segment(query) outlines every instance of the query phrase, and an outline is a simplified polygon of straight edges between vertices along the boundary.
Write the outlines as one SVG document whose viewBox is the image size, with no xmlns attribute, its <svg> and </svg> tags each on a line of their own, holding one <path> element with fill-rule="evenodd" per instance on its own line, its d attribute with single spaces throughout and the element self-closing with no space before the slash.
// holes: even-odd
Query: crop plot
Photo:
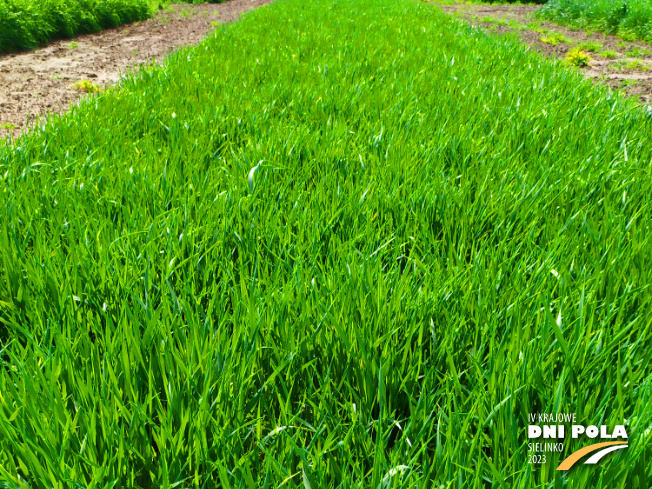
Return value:
<svg viewBox="0 0 652 489">
<path fill-rule="evenodd" d="M 651 42 L 652 38 L 652 32 L 649 28 L 652 24 L 652 4 L 646 0 L 630 0 L 622 2 L 610 0 L 550 0 L 540 9 L 539 17 L 566 25 L 573 28 L 588 28 L 611 34 L 615 34 L 632 41 L 636 39 Z"/>
<path fill-rule="evenodd" d="M 0 54 L 21 49 L 32 49 L 52 39 L 72 37 L 76 35 L 94 32 L 147 18 L 150 13 L 150 3 L 146 0 L 1 0 L 0 5 Z"/>
<path fill-rule="evenodd" d="M 40 489 L 55 487 L 346 488 L 649 488 L 652 477 L 652 223 L 652 114 L 636 100 L 589 81 L 583 72 L 533 50 L 514 35 L 496 36 L 441 11 L 435 5 L 413 0 L 278 0 L 218 29 L 198 45 L 175 50 L 164 63 L 146 66 L 0 148 L 0 486 Z M 600 463 L 556 471 L 583 447 L 573 439 L 543 456 L 529 453 L 529 428 L 537 413 L 545 413 L 542 423 L 572 417 L 585 433 L 628 433 L 628 445 Z M 586 38 L 580 53 L 619 48 L 645 63 L 643 50 Z M 85 49 L 83 39 L 60 46 L 70 57 Z M 551 48 L 567 50 L 559 35 Z M 537 38 L 551 34 L 531 24 Z"/>
<path fill-rule="evenodd" d="M 540 20 L 539 15 L 541 7 L 537 5 L 501 5 L 475 4 L 446 2 L 438 5 L 442 10 L 461 17 L 475 25 L 495 34 L 516 34 L 519 40 L 546 56 L 568 62 L 569 53 L 584 52 L 580 57 L 586 61 L 571 64 L 581 69 L 585 76 L 597 82 L 626 93 L 645 103 L 652 104 L 652 47 L 640 41 L 633 40 L 625 41 L 618 37 L 590 30 L 571 28 Z"/>
<path fill-rule="evenodd" d="M 240 14 L 264 4 L 269 0 L 230 0 L 221 4 L 197 5 L 187 4 L 170 6 L 149 20 L 94 34 L 76 37 L 74 44 L 67 40 L 56 41 L 41 49 L 24 53 L 17 53 L 0 57 L 0 138 L 11 135 L 17 137 L 26 127 L 32 127 L 39 116 L 44 117 L 48 114 L 69 110 L 71 104 L 75 104 L 84 92 L 76 89 L 74 84 L 80 80 L 86 80 L 100 87 L 116 84 L 121 75 L 139 66 L 153 61 L 162 62 L 173 49 L 198 43 L 220 24 L 235 21 Z M 183 11 L 193 14 L 183 15 Z"/>
</svg>

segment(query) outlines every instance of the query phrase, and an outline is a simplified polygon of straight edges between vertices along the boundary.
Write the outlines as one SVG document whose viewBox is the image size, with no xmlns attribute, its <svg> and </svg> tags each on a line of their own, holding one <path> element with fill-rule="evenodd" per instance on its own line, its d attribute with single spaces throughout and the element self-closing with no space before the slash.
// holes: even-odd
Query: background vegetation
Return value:
<svg viewBox="0 0 652 489">
<path fill-rule="evenodd" d="M 649 489 L 652 476 L 651 196 L 652 115 L 642 107 L 527 49 L 512 38 L 493 37 L 441 13 L 436 7 L 409 0 L 280 0 L 220 29 L 200 46 L 175 53 L 166 66 L 147 69 L 0 150 L 0 474 L 4 487 L 215 487 L 626 488 Z M 528 464 L 526 430 L 529 412 L 572 412 L 583 424 L 620 424 L 626 419 L 630 446 L 597 466 L 581 466 L 568 473 L 555 472 L 559 460 L 585 443 L 572 443 L 541 467 Z"/>
<path fill-rule="evenodd" d="M 123 24 L 141 20 L 149 17 L 154 9 L 164 2 L 156 0 L 0 0 L 0 54 L 18 50 L 34 48 L 50 40 L 57 38 L 69 38 L 79 34 L 96 32 L 104 28 L 115 27 Z M 197 3 L 193 0 L 190 0 L 186 3 Z"/>
<path fill-rule="evenodd" d="M 652 2 L 645 0 L 549 0 L 540 10 L 538 15 L 542 18 L 551 20 L 561 24 L 579 27 L 586 27 L 612 34 L 616 34 L 631 40 L 637 38 L 645 41 L 652 42 Z"/>
</svg>

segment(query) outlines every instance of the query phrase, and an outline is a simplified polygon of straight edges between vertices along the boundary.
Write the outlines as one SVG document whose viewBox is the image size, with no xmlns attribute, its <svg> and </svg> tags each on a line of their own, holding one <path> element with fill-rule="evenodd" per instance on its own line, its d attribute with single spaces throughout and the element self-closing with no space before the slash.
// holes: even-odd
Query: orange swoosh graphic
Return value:
<svg viewBox="0 0 652 489">
<path fill-rule="evenodd" d="M 590 445 L 579 450 L 573 453 L 569 456 L 558 466 L 556 470 L 569 470 L 579 459 L 588 454 L 602 448 L 610 446 L 627 444 L 629 442 L 624 442 L 606 442 Z"/>
</svg>

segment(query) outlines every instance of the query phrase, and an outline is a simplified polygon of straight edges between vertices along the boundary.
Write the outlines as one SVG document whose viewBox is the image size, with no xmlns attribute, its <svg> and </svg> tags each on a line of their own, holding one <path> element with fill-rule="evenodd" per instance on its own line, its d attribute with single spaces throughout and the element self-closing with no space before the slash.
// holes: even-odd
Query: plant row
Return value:
<svg viewBox="0 0 652 489">
<path fill-rule="evenodd" d="M 648 0 L 550 0 L 539 10 L 538 14 L 541 18 L 554 21 L 561 24 L 575 27 L 588 28 L 611 34 L 616 34 L 628 40 L 640 39 L 645 41 L 652 42 L 652 3 Z"/>
<path fill-rule="evenodd" d="M 73 37 L 77 35 L 96 32 L 106 28 L 117 27 L 124 24 L 142 20 L 150 17 L 152 12 L 161 2 L 148 0 L 0 0 L 0 54 L 19 50 L 35 48 L 53 39 Z M 194 3 L 190 0 L 186 3 Z"/>
</svg>

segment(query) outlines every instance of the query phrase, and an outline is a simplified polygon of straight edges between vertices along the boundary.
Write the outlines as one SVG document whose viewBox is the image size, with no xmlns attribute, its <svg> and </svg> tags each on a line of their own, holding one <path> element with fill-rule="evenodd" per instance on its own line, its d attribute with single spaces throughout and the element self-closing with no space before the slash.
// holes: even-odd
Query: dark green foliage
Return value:
<svg viewBox="0 0 652 489">
<path fill-rule="evenodd" d="M 148 0 L 0 0 L 0 53 L 36 47 L 45 42 L 54 38 L 68 38 L 78 34 L 96 32 L 104 28 L 115 27 L 122 24 L 144 19 L 149 16 L 149 7 Z"/>
<path fill-rule="evenodd" d="M 550 0 L 539 12 L 540 18 L 552 20 L 559 23 L 579 27 L 587 27 L 611 34 L 617 34 L 627 38 L 636 38 L 647 41 L 652 41 L 652 2 L 648 0 Z"/>
</svg>

